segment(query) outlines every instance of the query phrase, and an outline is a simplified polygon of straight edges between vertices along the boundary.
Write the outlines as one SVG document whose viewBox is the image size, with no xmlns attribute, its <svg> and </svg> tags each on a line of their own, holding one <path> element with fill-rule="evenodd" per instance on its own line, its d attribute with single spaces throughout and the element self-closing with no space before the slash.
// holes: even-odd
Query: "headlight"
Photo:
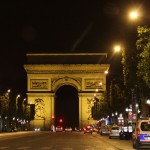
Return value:
<svg viewBox="0 0 150 150">
<path fill-rule="evenodd" d="M 40 128 L 36 128 L 33 130 L 37 131 L 40 131 Z"/>
</svg>

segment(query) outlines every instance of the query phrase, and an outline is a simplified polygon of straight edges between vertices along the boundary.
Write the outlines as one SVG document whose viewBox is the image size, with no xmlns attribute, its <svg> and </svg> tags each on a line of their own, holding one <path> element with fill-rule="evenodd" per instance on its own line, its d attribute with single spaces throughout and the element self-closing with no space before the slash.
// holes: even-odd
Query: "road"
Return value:
<svg viewBox="0 0 150 150">
<path fill-rule="evenodd" d="M 112 139 L 109 139 L 108 136 L 100 136 L 100 135 L 96 133 L 90 134 L 83 134 L 83 132 L 74 132 L 70 133 L 60 132 L 50 132 L 46 131 L 34 132 L 30 131 L 28 132 L 20 132 L 8 133 L 4 134 L 0 133 L 0 150 L 133 150 L 131 141 L 129 140 L 120 140 L 116 138 Z"/>
</svg>

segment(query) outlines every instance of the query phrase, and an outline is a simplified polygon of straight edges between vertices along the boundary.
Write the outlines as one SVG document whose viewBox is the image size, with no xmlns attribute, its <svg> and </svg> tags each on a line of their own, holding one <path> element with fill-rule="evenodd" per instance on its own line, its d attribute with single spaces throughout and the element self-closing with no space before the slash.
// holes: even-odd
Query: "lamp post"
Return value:
<svg viewBox="0 0 150 150">
<path fill-rule="evenodd" d="M 15 106 L 15 117 L 13 119 L 15 123 L 14 124 L 14 128 L 18 127 L 17 126 L 17 119 L 16 121 L 17 116 L 18 104 L 18 99 L 20 96 L 20 95 L 19 93 L 16 97 Z"/>
<path fill-rule="evenodd" d="M 15 111 L 15 117 L 17 117 L 18 104 L 18 99 L 20 98 L 20 94 L 19 93 L 16 97 L 16 98 Z"/>
</svg>

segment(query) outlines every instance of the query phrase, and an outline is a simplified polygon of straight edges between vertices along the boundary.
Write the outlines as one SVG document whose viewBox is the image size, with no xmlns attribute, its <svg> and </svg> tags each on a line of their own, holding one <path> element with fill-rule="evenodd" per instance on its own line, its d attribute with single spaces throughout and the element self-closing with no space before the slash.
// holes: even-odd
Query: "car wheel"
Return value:
<svg viewBox="0 0 150 150">
<path fill-rule="evenodd" d="M 102 137 L 102 132 L 100 134 Z"/>
<path fill-rule="evenodd" d="M 137 140 L 134 140 L 133 143 L 133 148 L 135 149 L 139 149 L 140 147 L 139 142 L 138 144 Z"/>
<path fill-rule="evenodd" d="M 109 136 L 109 139 L 111 139 L 111 136 Z"/>
</svg>

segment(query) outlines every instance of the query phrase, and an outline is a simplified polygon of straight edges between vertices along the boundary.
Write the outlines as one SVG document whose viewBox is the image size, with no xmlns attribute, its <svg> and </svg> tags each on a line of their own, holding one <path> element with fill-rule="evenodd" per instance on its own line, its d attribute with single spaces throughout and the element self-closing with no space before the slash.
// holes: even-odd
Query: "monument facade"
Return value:
<svg viewBox="0 0 150 150">
<path fill-rule="evenodd" d="M 97 88 L 98 90 L 96 94 L 98 98 L 106 89 L 106 76 L 105 71 L 109 71 L 109 64 L 107 64 L 107 53 L 68 53 L 64 54 L 27 54 L 27 64 L 24 65 L 24 69 L 26 70 L 27 76 L 27 99 L 29 104 L 35 104 L 35 114 L 34 119 L 30 123 L 31 130 L 38 126 L 42 130 L 50 130 L 51 126 L 54 122 L 55 110 L 55 96 L 56 92 L 61 86 L 66 85 L 70 85 L 74 87 L 78 92 L 79 106 L 79 126 L 82 127 L 90 123 L 94 123 L 96 120 L 91 119 L 91 113 L 89 110 L 89 102 L 94 96 Z"/>
</svg>

